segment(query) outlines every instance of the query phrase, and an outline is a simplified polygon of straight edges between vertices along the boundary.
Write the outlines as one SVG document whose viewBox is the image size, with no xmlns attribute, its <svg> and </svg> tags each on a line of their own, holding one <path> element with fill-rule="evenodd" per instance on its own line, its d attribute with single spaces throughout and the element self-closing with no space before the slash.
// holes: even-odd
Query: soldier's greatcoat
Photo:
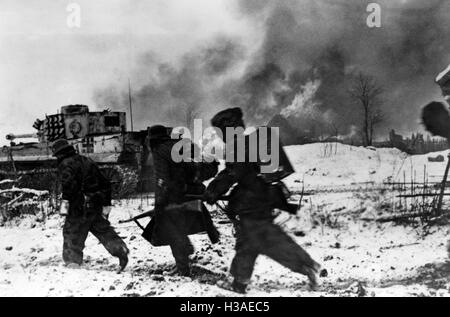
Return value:
<svg viewBox="0 0 450 317">
<path fill-rule="evenodd" d="M 200 173 L 200 177 L 196 178 L 194 171 L 195 167 L 194 163 L 175 162 L 170 155 L 173 147 L 179 140 L 166 139 L 153 142 L 152 153 L 154 165 L 155 191 L 155 208 L 156 214 L 144 231 L 144 237 L 148 240 L 155 246 L 169 245 L 170 246 L 178 267 L 182 271 L 186 271 L 188 267 L 188 257 L 193 251 L 193 247 L 187 235 L 206 232 L 213 243 L 218 242 L 219 233 L 214 226 L 209 213 L 203 205 L 203 212 L 193 212 L 185 210 L 175 211 L 168 211 L 164 209 L 170 204 L 179 204 L 188 201 L 187 194 L 202 194 L 203 192 L 201 181 L 211 177 L 216 173 L 217 169 L 212 172 L 206 173 Z"/>
<path fill-rule="evenodd" d="M 235 247 L 236 253 L 231 266 L 231 273 L 237 281 L 243 284 L 249 283 L 257 257 L 261 254 L 265 255 L 294 271 L 308 276 L 320 267 L 301 247 L 278 226 L 273 223 L 273 198 L 270 185 L 260 175 L 260 169 L 257 163 L 250 162 L 247 155 L 243 162 L 234 161 L 226 162 L 226 166 L 209 185 L 205 193 L 205 199 L 212 204 L 235 185 L 230 194 L 230 199 L 227 209 L 227 213 L 232 220 L 236 227 L 236 243 Z"/>
<path fill-rule="evenodd" d="M 88 158 L 77 154 L 72 150 L 58 159 L 58 169 L 60 181 L 62 189 L 62 199 L 69 201 L 69 212 L 66 218 L 63 230 L 64 243 L 63 246 L 63 258 L 66 263 L 71 263 L 82 264 L 85 241 L 89 232 L 98 238 L 111 255 L 118 257 L 126 257 L 128 252 L 126 245 L 110 225 L 109 221 L 102 216 L 102 207 L 111 205 L 111 184 L 101 172 L 96 164 Z"/>
</svg>

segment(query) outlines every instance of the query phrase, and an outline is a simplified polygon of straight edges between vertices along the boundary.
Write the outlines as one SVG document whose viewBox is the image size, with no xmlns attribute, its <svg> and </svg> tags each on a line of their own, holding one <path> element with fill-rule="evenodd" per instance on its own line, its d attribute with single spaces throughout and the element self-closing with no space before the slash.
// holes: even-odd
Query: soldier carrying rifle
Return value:
<svg viewBox="0 0 450 317">
<path fill-rule="evenodd" d="M 218 286 L 240 293 L 245 293 L 251 277 L 257 257 L 261 254 L 269 257 L 295 272 L 301 273 L 309 278 L 311 288 L 315 288 L 317 284 L 317 275 L 321 266 L 311 258 L 307 252 L 303 249 L 278 226 L 273 223 L 274 217 L 272 212 L 280 199 L 272 194 L 280 191 L 260 175 L 260 166 L 256 163 L 249 161 L 246 153 L 245 161 L 227 161 L 225 169 L 217 175 L 207 188 L 204 197 L 207 203 L 213 204 L 232 188 L 236 184 L 230 193 L 229 203 L 227 207 L 227 214 L 235 224 L 236 233 L 235 256 L 231 265 L 231 274 L 234 278 L 232 282 L 225 282 Z M 228 140 L 226 128 L 241 128 L 239 132 L 234 136 L 235 144 L 239 142 L 236 138 L 246 138 L 245 149 L 248 153 L 248 138 L 243 133 L 244 125 L 242 112 L 240 108 L 231 108 L 223 111 L 214 116 L 211 122 L 213 126 L 220 130 L 223 140 Z"/>
<path fill-rule="evenodd" d="M 176 267 L 173 273 L 177 273 L 183 276 L 187 276 L 191 274 L 190 270 L 189 255 L 193 254 L 194 249 L 187 235 L 206 231 L 212 243 L 218 243 L 219 235 L 205 206 L 201 204 L 198 210 L 189 210 L 181 208 L 172 208 L 171 206 L 180 206 L 189 201 L 188 195 L 203 195 L 205 187 L 202 182 L 213 177 L 217 172 L 217 163 L 175 162 L 171 155 L 174 145 L 180 142 L 190 142 L 189 140 L 171 139 L 168 128 L 158 125 L 150 128 L 149 133 L 149 141 L 152 153 L 154 165 L 155 189 L 155 203 L 154 216 L 144 231 L 143 235 L 153 246 L 160 246 L 169 245 L 176 262 Z"/>
</svg>

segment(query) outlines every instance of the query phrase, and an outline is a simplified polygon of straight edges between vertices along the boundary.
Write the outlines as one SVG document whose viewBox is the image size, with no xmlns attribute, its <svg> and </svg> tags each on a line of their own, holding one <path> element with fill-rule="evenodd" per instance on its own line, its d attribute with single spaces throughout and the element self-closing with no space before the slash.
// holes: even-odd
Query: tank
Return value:
<svg viewBox="0 0 450 317">
<path fill-rule="evenodd" d="M 61 138 L 67 139 L 74 147 L 78 153 L 88 157 L 97 162 L 104 173 L 113 183 L 113 195 L 117 198 L 131 195 L 134 193 L 151 190 L 152 164 L 148 146 L 146 144 L 147 130 L 135 132 L 127 131 L 126 122 L 126 113 L 107 110 L 98 112 L 91 112 L 87 105 L 68 105 L 61 107 L 59 114 L 46 115 L 44 119 L 37 119 L 33 125 L 35 132 L 21 135 L 8 134 L 6 138 L 10 141 L 10 146 L 4 146 L 0 154 L 0 179 L 16 179 L 20 186 L 39 189 L 46 189 L 52 192 L 58 192 L 56 177 L 56 159 L 52 156 L 51 147 L 52 142 Z M 34 142 L 22 142 L 23 138 L 35 138 Z"/>
</svg>

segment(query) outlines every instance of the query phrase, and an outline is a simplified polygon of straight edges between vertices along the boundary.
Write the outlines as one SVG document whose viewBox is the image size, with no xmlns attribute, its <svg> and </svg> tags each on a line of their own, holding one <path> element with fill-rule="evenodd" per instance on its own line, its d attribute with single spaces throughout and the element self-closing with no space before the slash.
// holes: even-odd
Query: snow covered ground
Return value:
<svg viewBox="0 0 450 317">
<path fill-rule="evenodd" d="M 450 265 L 447 261 L 446 243 L 450 236 L 449 226 L 436 226 L 426 229 L 421 225 L 402 225 L 362 221 L 360 217 L 390 212 L 389 204 L 394 194 L 384 182 L 410 180 L 415 173 L 417 181 L 421 179 L 425 166 L 427 175 L 443 175 L 445 163 L 429 163 L 427 157 L 440 154 L 447 156 L 448 152 L 409 156 L 394 149 L 368 149 L 343 145 L 313 144 L 287 147 L 287 152 L 298 173 L 285 180 L 289 188 L 297 192 L 301 191 L 303 179 L 307 190 L 315 191 L 314 195 L 305 197 L 299 219 L 283 213 L 276 219 L 309 253 L 327 269 L 329 275 L 321 279 L 322 285 L 317 292 L 308 291 L 306 278 L 291 272 L 266 257 L 258 258 L 248 296 L 450 296 Z M 233 228 L 224 216 L 213 211 L 214 220 L 223 237 L 218 245 L 210 245 L 205 235 L 191 236 L 195 249 L 192 279 L 166 275 L 174 263 L 168 247 L 154 248 L 140 236 L 140 229 L 133 224 L 119 225 L 118 220 L 151 208 L 153 201 L 136 199 L 115 202 L 111 221 L 131 249 L 130 262 L 124 273 L 116 274 L 117 260 L 109 255 L 93 236 L 89 236 L 86 244 L 85 263 L 80 270 L 65 269 L 61 258 L 62 238 L 60 217 L 54 216 L 45 222 L 37 222 L 31 217 L 13 220 L 0 228 L 0 296 L 236 296 L 236 294 L 218 288 L 215 282 L 226 277 L 234 252 Z"/>
<path fill-rule="evenodd" d="M 304 180 L 307 188 L 315 189 L 366 184 L 381 184 L 388 181 L 395 182 L 402 182 L 405 178 L 407 183 L 415 176 L 416 181 L 423 181 L 424 168 L 430 181 L 440 181 L 444 173 L 446 162 L 428 162 L 428 157 L 435 157 L 439 155 L 447 156 L 450 151 L 437 152 L 424 155 L 408 155 L 395 148 L 385 148 L 371 149 L 334 143 L 324 143 L 320 144 L 311 144 L 300 146 L 286 146 L 286 151 L 297 173 L 289 177 L 286 182 L 293 189 L 299 188 L 298 182 Z"/>
</svg>

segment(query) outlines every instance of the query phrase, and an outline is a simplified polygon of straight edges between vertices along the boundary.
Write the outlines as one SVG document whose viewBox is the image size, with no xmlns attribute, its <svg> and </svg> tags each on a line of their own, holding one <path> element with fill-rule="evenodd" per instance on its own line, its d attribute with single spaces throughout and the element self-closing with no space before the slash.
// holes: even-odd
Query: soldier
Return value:
<svg viewBox="0 0 450 317">
<path fill-rule="evenodd" d="M 231 190 L 227 213 L 235 225 L 236 233 L 235 257 L 232 262 L 230 272 L 234 279 L 232 283 L 226 282 L 218 286 L 240 293 L 245 293 L 251 277 L 257 257 L 261 254 L 269 257 L 295 272 L 301 273 L 309 278 L 310 286 L 314 289 L 317 285 L 317 275 L 321 267 L 303 249 L 278 226 L 273 223 L 274 217 L 272 213 L 273 205 L 269 185 L 260 175 L 260 168 L 258 163 L 250 163 L 247 156 L 245 162 L 226 162 L 226 166 L 207 187 L 204 197 L 209 204 L 213 204 L 234 185 L 237 185 Z M 242 112 L 240 108 L 233 108 L 222 111 L 215 116 L 211 122 L 213 126 L 219 129 L 224 140 L 227 140 L 226 128 L 241 128 L 241 134 L 235 135 L 235 140 L 240 137 L 245 138 L 243 133 L 244 125 Z"/>
<path fill-rule="evenodd" d="M 203 195 L 204 190 L 203 181 L 213 177 L 217 172 L 217 165 L 211 164 L 203 164 L 204 169 L 200 169 L 200 173 L 195 173 L 196 167 L 195 163 L 176 163 L 172 158 L 171 154 L 173 146 L 178 142 L 191 142 L 187 140 L 172 139 L 169 135 L 168 128 L 158 125 L 150 128 L 150 136 L 149 141 L 152 153 L 154 165 L 155 189 L 155 216 L 145 230 L 143 236 L 155 246 L 169 245 L 176 262 L 176 269 L 172 272 L 184 276 L 190 276 L 190 270 L 189 255 L 193 254 L 194 250 L 188 235 L 206 231 L 212 243 L 217 243 L 219 235 L 204 205 L 201 212 L 192 213 L 187 211 L 179 212 L 164 210 L 170 204 L 180 204 L 189 200 L 187 194 Z"/>
<path fill-rule="evenodd" d="M 111 208 L 111 185 L 93 161 L 86 157 L 77 154 L 74 148 L 65 139 L 55 140 L 52 146 L 53 154 L 57 159 L 58 165 L 58 172 L 62 189 L 62 201 L 60 213 L 66 216 L 63 232 L 64 241 L 63 248 L 63 259 L 67 266 L 73 268 L 77 268 L 83 263 L 83 251 L 88 233 L 91 232 L 103 245 L 111 255 L 119 258 L 120 272 L 125 268 L 128 262 L 128 250 L 126 245 L 113 229 L 107 219 Z"/>
</svg>

